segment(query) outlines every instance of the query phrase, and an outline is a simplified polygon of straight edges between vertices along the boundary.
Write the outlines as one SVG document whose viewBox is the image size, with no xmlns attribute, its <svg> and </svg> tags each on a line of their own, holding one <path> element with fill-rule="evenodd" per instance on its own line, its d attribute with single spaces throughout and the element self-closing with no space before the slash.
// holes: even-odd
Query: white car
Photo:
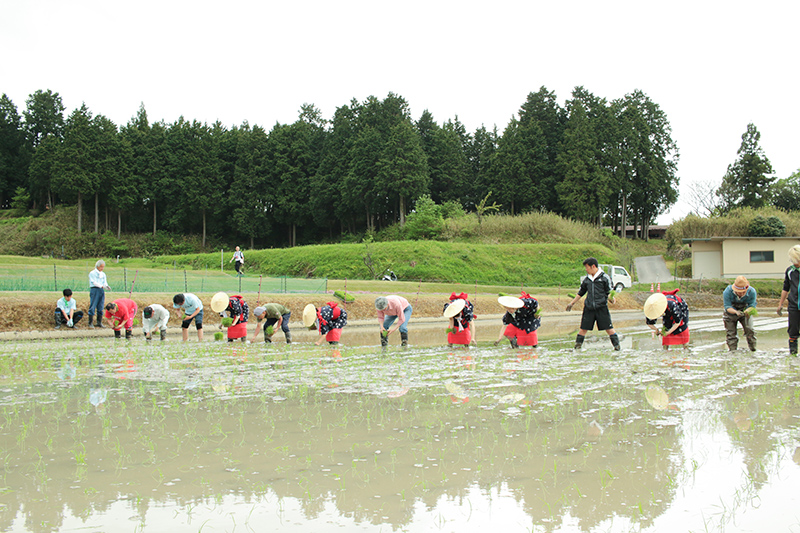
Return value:
<svg viewBox="0 0 800 533">
<path fill-rule="evenodd" d="M 624 288 L 628 288 L 632 287 L 632 279 L 629 273 L 623 266 L 606 264 L 599 264 L 600 268 L 606 273 L 608 274 L 611 279 L 613 289 L 617 292 L 621 292 Z M 581 281 L 587 276 L 581 276 Z"/>
</svg>

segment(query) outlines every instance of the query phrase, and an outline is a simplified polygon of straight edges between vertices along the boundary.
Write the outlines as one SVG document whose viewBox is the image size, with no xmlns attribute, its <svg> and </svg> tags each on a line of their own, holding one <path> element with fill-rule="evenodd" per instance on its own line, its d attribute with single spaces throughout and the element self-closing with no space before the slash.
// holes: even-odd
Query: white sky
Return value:
<svg viewBox="0 0 800 533">
<path fill-rule="evenodd" d="M 502 131 L 529 94 L 543 86 L 556 93 L 562 105 L 577 84 L 608 101 L 640 88 L 667 113 L 681 156 L 679 170 L 682 194 L 687 184 L 698 179 L 719 181 L 734 160 L 747 124 L 752 121 L 761 133 L 761 145 L 780 179 L 800 168 L 800 111 L 797 94 L 800 4 L 789 0 L 739 1 L 520 1 L 293 1 L 136 1 L 0 0 L 0 51 L 0 93 L 6 93 L 22 113 L 27 96 L 39 89 L 59 92 L 69 113 L 84 101 L 94 114 L 104 114 L 119 125 L 128 122 L 143 101 L 151 121 L 173 121 L 180 116 L 210 123 L 218 119 L 227 127 L 247 121 L 270 129 L 276 122 L 293 123 L 303 103 L 313 103 L 330 119 L 337 107 L 374 95 L 382 100 L 390 90 L 408 100 L 414 120 L 427 108 L 439 124 L 457 115 L 471 133 L 482 124 Z M 668 222 L 689 212 L 683 201 L 659 222 Z"/>
</svg>

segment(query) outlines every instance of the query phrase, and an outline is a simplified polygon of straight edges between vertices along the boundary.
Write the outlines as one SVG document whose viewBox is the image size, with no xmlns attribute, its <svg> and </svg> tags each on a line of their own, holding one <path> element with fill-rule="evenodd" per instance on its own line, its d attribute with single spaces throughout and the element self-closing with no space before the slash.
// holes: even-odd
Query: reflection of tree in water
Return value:
<svg viewBox="0 0 800 533">
<path fill-rule="evenodd" d="M 171 503 L 185 508 L 233 492 L 250 501 L 272 492 L 279 498 L 297 498 L 308 518 L 318 517 L 330 500 L 342 515 L 367 523 L 409 524 L 416 512 L 416 501 L 433 510 L 441 500 L 468 501 L 476 487 L 489 496 L 505 486 L 535 522 L 555 526 L 567 511 L 587 529 L 613 516 L 626 516 L 645 527 L 668 506 L 674 491 L 668 480 L 676 478 L 676 439 L 674 426 L 654 426 L 652 422 L 662 415 L 645 406 L 641 390 L 604 390 L 601 394 L 577 393 L 570 399 L 554 401 L 547 390 L 534 387 L 518 389 L 527 399 L 511 406 L 489 396 L 454 405 L 447 394 L 408 394 L 399 398 L 377 398 L 354 394 L 325 394 L 299 385 L 286 390 L 284 401 L 226 395 L 224 400 L 210 392 L 211 386 L 178 389 L 172 384 L 130 380 L 105 380 L 109 392 L 104 413 L 97 413 L 87 401 L 97 382 L 52 391 L 54 401 L 47 410 L 26 402 L 23 411 L 36 412 L 36 427 L 24 438 L 25 449 L 3 442 L 3 449 L 14 449 L 15 468 L 6 473 L 6 484 L 19 490 L 0 496 L 0 502 L 7 505 L 2 524 L 23 510 L 32 531 L 54 531 L 62 523 L 64 508 L 81 517 L 105 511 L 116 501 L 127 500 L 143 521 L 150 506 Z M 40 451 L 46 468 L 46 487 L 34 475 Z M 78 464 L 74 453 L 85 448 L 85 465 Z M 7 432 L 1 439 L 14 441 L 17 435 Z"/>
</svg>

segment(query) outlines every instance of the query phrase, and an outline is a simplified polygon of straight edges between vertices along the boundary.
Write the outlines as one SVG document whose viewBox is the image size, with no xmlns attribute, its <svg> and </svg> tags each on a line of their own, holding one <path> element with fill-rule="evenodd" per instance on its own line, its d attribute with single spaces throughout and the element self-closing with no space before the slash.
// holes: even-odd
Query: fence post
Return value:
<svg viewBox="0 0 800 533">
<path fill-rule="evenodd" d="M 128 268 L 124 267 L 124 278 L 123 291 L 125 287 L 126 289 L 127 287 L 127 269 Z"/>
<path fill-rule="evenodd" d="M 184 279 L 185 291 L 183 292 L 188 292 L 188 283 L 187 274 L 185 268 L 184 269 Z"/>
<path fill-rule="evenodd" d="M 223 249 L 220 250 L 221 256 L 221 272 L 224 272 L 224 260 Z"/>
<path fill-rule="evenodd" d="M 55 264 L 53 265 L 54 269 L 54 290 L 57 291 L 58 291 L 57 286 L 57 277 L 56 266 Z"/>
<path fill-rule="evenodd" d="M 238 280 L 239 292 L 241 295 L 241 286 L 242 276 L 237 276 Z"/>
</svg>

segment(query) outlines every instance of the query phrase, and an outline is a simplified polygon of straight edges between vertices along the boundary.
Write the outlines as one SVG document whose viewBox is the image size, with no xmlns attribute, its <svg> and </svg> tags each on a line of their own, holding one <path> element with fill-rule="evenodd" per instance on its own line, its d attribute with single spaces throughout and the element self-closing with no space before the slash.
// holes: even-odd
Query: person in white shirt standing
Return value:
<svg viewBox="0 0 800 533">
<path fill-rule="evenodd" d="M 111 290 L 107 283 L 107 278 L 104 272 L 105 262 L 102 260 L 98 260 L 95 265 L 95 269 L 89 273 L 90 295 L 90 302 L 88 312 L 89 328 L 98 327 L 103 329 L 102 319 L 104 310 L 105 298 L 105 290 Z M 92 324 L 92 319 L 96 311 L 97 317 L 96 326 Z"/>
<path fill-rule="evenodd" d="M 239 246 L 236 246 L 234 253 L 229 263 L 235 261 L 235 268 L 237 272 L 237 275 L 243 275 L 241 269 L 243 266 L 244 260 L 244 256 L 242 251 L 241 251 Z"/>
<path fill-rule="evenodd" d="M 147 340 L 152 340 L 152 334 L 156 329 L 160 330 L 160 340 L 164 341 L 166 338 L 167 325 L 170 315 L 169 310 L 158 304 L 151 304 L 143 309 L 143 332 Z"/>
</svg>

